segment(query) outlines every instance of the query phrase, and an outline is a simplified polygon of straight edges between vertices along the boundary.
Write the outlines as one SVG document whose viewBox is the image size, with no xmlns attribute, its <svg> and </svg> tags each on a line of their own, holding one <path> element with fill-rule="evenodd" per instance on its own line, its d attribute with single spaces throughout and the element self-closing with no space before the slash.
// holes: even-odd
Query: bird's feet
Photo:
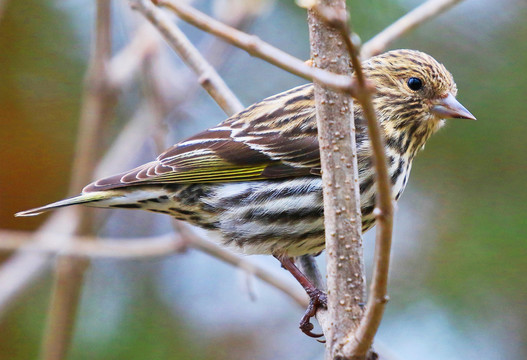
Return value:
<svg viewBox="0 0 527 360">
<path fill-rule="evenodd" d="M 306 291 L 310 299 L 308 307 L 300 322 L 299 327 L 303 333 L 311 337 L 316 338 L 323 336 L 323 334 L 317 334 L 312 332 L 313 326 L 310 321 L 311 317 L 314 317 L 319 308 L 327 308 L 327 297 L 325 293 L 317 288 L 296 266 L 292 257 L 281 255 L 274 255 L 281 262 L 282 266 L 286 269 L 293 275 Z"/>
<path fill-rule="evenodd" d="M 316 338 L 323 336 L 323 334 L 317 334 L 312 332 L 314 325 L 310 321 L 311 317 L 315 316 L 318 309 L 321 308 L 327 308 L 327 296 L 322 290 L 316 289 L 310 289 L 308 293 L 310 300 L 308 307 L 305 313 L 300 322 L 299 327 L 303 333 L 311 337 Z"/>
</svg>

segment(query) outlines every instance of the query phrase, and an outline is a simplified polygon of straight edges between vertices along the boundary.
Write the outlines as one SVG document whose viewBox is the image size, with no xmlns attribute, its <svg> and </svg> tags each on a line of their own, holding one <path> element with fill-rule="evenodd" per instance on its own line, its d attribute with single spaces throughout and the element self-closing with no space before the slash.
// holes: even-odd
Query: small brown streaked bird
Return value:
<svg viewBox="0 0 527 360">
<path fill-rule="evenodd" d="M 219 124 L 173 146 L 152 161 L 127 172 L 96 181 L 86 186 L 80 195 L 41 207 L 17 213 L 16 216 L 32 216 L 56 208 L 78 204 L 107 208 L 141 209 L 170 215 L 178 219 L 221 234 L 222 244 L 248 254 L 272 254 L 303 284 L 312 301 L 299 327 L 312 337 L 310 318 L 325 301 L 325 295 L 309 283 L 293 262 L 292 257 L 320 252 L 325 248 L 322 187 L 313 84 L 307 84 L 273 96 L 251 106 Z M 452 76 L 445 67 L 427 54 L 412 50 L 394 50 L 369 59 L 363 63 L 365 76 L 376 86 L 373 103 L 384 136 L 394 201 L 399 199 L 407 183 L 413 159 L 432 134 L 442 127 L 447 118 L 476 119 L 473 115 L 456 100 L 457 88 Z M 354 101 L 363 233 L 375 224 L 374 210 L 376 189 L 371 146 L 361 105 Z"/>
</svg>

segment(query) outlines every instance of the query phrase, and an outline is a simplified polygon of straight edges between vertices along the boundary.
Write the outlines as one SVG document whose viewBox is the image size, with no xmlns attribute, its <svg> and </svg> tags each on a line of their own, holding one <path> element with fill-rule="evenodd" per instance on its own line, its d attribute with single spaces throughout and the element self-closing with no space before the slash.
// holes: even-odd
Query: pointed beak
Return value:
<svg viewBox="0 0 527 360">
<path fill-rule="evenodd" d="M 456 118 L 476 120 L 475 116 L 470 113 L 461 103 L 459 103 L 453 95 L 449 93 L 447 97 L 441 98 L 434 102 L 431 112 L 440 118 Z"/>
</svg>

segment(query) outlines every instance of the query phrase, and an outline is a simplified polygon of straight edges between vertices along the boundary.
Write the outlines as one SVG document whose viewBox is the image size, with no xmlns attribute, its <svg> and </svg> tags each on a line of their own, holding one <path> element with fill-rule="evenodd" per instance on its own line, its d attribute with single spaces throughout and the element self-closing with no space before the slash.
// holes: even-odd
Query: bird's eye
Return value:
<svg viewBox="0 0 527 360">
<path fill-rule="evenodd" d="M 421 89 L 423 85 L 422 80 L 418 78 L 412 77 L 407 82 L 408 87 L 412 90 L 415 91 L 417 91 Z"/>
</svg>

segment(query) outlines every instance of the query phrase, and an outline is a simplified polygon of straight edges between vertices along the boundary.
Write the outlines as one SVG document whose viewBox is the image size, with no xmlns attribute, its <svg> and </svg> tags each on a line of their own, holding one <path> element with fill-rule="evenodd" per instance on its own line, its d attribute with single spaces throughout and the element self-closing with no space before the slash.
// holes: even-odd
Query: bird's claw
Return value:
<svg viewBox="0 0 527 360">
<path fill-rule="evenodd" d="M 314 291 L 309 293 L 310 301 L 307 309 L 305 313 L 300 322 L 299 326 L 302 332 L 307 335 L 314 338 L 318 338 L 323 336 L 323 334 L 318 334 L 311 331 L 315 326 L 310 322 L 311 317 L 315 316 L 318 309 L 321 308 L 327 308 L 327 297 L 325 293 L 320 290 L 316 289 Z"/>
</svg>

